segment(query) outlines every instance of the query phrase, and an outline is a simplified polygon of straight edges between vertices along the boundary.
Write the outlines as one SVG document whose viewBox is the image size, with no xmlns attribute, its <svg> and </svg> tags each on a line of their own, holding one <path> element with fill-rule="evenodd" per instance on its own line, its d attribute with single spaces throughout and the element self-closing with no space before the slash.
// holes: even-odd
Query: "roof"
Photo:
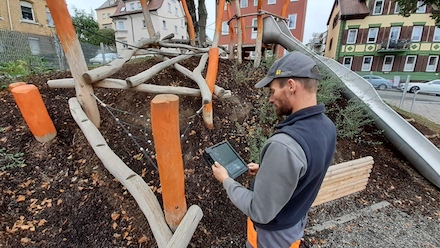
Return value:
<svg viewBox="0 0 440 248">
<path fill-rule="evenodd" d="M 366 0 L 339 0 L 340 10 L 341 19 L 354 19 L 349 17 L 363 17 L 368 16 L 370 12 L 366 4 Z"/>
<path fill-rule="evenodd" d="M 112 0 L 106 0 L 101 6 L 94 10 L 98 10 L 107 8 L 116 7 L 118 4 L 119 0 L 113 0 L 113 4 L 110 4 L 110 1 Z"/>
<path fill-rule="evenodd" d="M 138 13 L 142 13 L 142 10 L 139 10 L 139 9 L 131 11 L 126 8 L 125 2 L 132 2 L 129 0 L 120 0 L 115 12 L 111 17 L 115 17 L 133 14 Z M 164 1 L 165 0 L 150 0 L 148 6 L 148 10 L 155 10 L 159 9 L 162 5 Z"/>
</svg>

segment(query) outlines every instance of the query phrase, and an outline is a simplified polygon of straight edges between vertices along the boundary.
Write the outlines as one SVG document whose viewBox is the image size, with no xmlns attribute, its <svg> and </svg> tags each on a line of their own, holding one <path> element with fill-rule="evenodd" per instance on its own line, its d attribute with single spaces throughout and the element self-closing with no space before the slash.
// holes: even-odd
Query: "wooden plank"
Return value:
<svg viewBox="0 0 440 248">
<path fill-rule="evenodd" d="M 203 216 L 203 213 L 199 206 L 193 204 L 188 210 L 175 232 L 167 246 L 167 248 L 186 248 L 188 245 L 196 229 L 198 224 Z"/>
<path fill-rule="evenodd" d="M 368 163 L 370 160 L 372 165 L 374 162 L 373 158 L 370 156 L 366 157 L 365 157 L 358 159 L 345 162 L 330 166 L 327 171 L 327 173 L 347 167 L 349 167 L 355 165 L 367 163 Z"/>
<path fill-rule="evenodd" d="M 69 101 L 69 105 L 72 116 L 82 131 L 98 157 L 110 173 L 124 185 L 136 201 L 147 219 L 155 238 L 157 244 L 160 248 L 165 247 L 171 239 L 172 234 L 167 225 L 160 205 L 156 197 L 144 180 L 127 166 L 125 164 L 109 147 L 105 140 L 97 128 L 89 119 L 83 111 L 76 98 L 71 98 Z"/>
<path fill-rule="evenodd" d="M 134 87 L 139 85 L 145 82 L 164 69 L 182 60 L 187 59 L 193 56 L 193 54 L 184 54 L 186 55 L 181 55 L 167 61 L 162 62 L 157 64 L 153 66 L 147 70 L 140 73 L 134 76 L 128 77 L 126 80 L 128 84 L 130 87 Z"/>
<path fill-rule="evenodd" d="M 122 68 L 126 61 L 130 60 L 134 53 L 139 50 L 139 48 L 149 44 L 155 43 L 159 41 L 159 34 L 148 39 L 143 38 L 139 41 L 135 43 L 133 48 L 122 51 L 119 57 L 111 62 L 104 66 L 98 67 L 89 71 L 85 72 L 82 76 L 86 83 L 91 84 L 99 81 L 112 75 L 117 72 Z"/>
<path fill-rule="evenodd" d="M 357 187 L 353 187 L 350 189 L 341 193 L 342 192 L 338 192 L 338 194 L 335 194 L 330 197 L 326 198 L 322 198 L 320 197 L 316 199 L 312 205 L 312 207 L 327 202 L 352 194 L 363 190 L 367 187 L 365 186 L 361 186 L 361 185 Z"/>
<path fill-rule="evenodd" d="M 155 96 L 151 102 L 151 121 L 152 131 L 156 153 L 156 159 L 158 164 L 160 180 L 162 188 L 162 195 L 166 222 L 173 231 L 176 229 L 187 211 L 184 186 L 184 175 L 182 154 L 180 140 L 179 117 L 179 100 L 178 96 L 169 94 L 161 94 Z"/>
<path fill-rule="evenodd" d="M 318 194 L 325 194 L 332 193 L 344 190 L 349 189 L 354 186 L 367 184 L 369 177 L 362 176 L 360 177 L 356 177 L 345 181 L 335 182 L 334 184 L 326 185 L 325 187 L 321 188 Z"/>
<path fill-rule="evenodd" d="M 323 183 L 335 180 L 339 180 L 341 178 L 364 174 L 368 174 L 371 172 L 372 166 L 372 165 L 367 166 L 369 167 L 364 167 L 356 169 L 352 171 L 348 171 L 341 173 L 337 174 L 333 174 L 325 177 Z"/>
</svg>

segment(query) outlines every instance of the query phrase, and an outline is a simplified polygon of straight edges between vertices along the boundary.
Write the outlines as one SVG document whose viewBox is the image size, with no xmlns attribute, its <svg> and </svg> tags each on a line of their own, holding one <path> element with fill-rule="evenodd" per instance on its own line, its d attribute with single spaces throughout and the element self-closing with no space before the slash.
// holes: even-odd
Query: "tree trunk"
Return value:
<svg viewBox="0 0 440 248">
<path fill-rule="evenodd" d="M 207 47 L 206 42 L 206 22 L 208 13 L 207 12 L 205 4 L 205 0 L 198 0 L 198 8 L 199 20 L 198 27 L 199 25 L 198 33 L 198 37 L 199 43 L 201 47 Z"/>
<path fill-rule="evenodd" d="M 198 34 L 198 30 L 199 30 L 198 26 L 198 22 L 196 16 L 196 9 L 194 0 L 189 0 L 187 1 L 186 1 L 188 9 L 188 10 L 190 13 L 191 17 L 193 21 L 195 31 L 196 35 Z"/>
</svg>

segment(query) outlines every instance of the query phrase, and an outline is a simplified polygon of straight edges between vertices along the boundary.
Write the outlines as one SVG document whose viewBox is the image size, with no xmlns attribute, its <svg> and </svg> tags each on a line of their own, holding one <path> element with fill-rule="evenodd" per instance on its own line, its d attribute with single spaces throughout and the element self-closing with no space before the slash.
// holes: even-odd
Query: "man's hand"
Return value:
<svg viewBox="0 0 440 248">
<path fill-rule="evenodd" d="M 259 169 L 259 164 L 254 163 L 250 163 L 247 165 L 249 169 L 248 172 L 249 175 L 254 176 L 256 175 Z"/>
<path fill-rule="evenodd" d="M 221 165 L 217 162 L 216 162 L 212 165 L 212 169 L 214 177 L 220 182 L 223 183 L 228 177 L 229 179 L 229 175 L 226 169 Z"/>
</svg>

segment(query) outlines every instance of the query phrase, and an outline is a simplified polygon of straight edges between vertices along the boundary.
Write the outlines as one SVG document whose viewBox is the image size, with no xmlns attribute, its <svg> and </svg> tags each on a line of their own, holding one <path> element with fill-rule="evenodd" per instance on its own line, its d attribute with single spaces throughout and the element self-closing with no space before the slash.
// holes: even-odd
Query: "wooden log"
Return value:
<svg viewBox="0 0 440 248">
<path fill-rule="evenodd" d="M 153 37 L 156 32 L 155 31 L 148 6 L 150 2 L 151 1 L 140 1 L 143 15 L 144 16 L 145 26 L 146 26 L 149 37 Z"/>
<path fill-rule="evenodd" d="M 93 84 L 94 87 L 105 88 L 120 89 L 124 89 L 136 91 L 141 92 L 161 94 L 161 93 L 168 94 L 173 94 L 184 95 L 188 96 L 201 97 L 201 93 L 199 89 L 195 89 L 186 87 L 164 86 L 160 86 L 148 84 L 142 84 L 132 88 L 128 86 L 125 80 L 115 79 L 105 79 Z M 49 87 L 54 88 L 74 88 L 74 80 L 71 78 L 51 80 L 47 82 Z M 231 90 L 224 90 L 223 94 L 216 98 L 228 98 L 232 96 Z"/>
<path fill-rule="evenodd" d="M 193 70 L 193 75 L 194 81 L 198 84 L 200 89 L 202 90 L 203 88 L 203 94 L 205 95 L 203 101 L 203 105 L 210 103 L 212 100 L 212 95 L 211 91 L 210 91 L 205 79 L 203 78 L 202 73 L 203 69 L 204 69 L 208 59 L 209 55 L 209 54 L 206 53 L 202 55 L 202 56 L 197 67 Z"/>
<path fill-rule="evenodd" d="M 188 245 L 199 222 L 203 216 L 203 213 L 199 206 L 193 204 L 188 210 L 175 232 L 168 244 L 166 248 L 186 248 Z"/>
<path fill-rule="evenodd" d="M 128 78 L 126 80 L 130 87 L 134 87 L 139 85 L 145 82 L 159 72 L 167 67 L 168 67 L 182 60 L 192 57 L 192 53 L 187 55 L 181 55 L 172 59 L 160 63 L 153 66 L 147 70 L 136 75 Z"/>
<path fill-rule="evenodd" d="M 158 42 L 159 38 L 159 33 L 149 39 L 142 39 L 134 44 L 135 48 L 125 50 L 121 53 L 119 57 L 108 64 L 104 66 L 98 67 L 89 71 L 85 72 L 82 76 L 86 83 L 91 84 L 108 77 L 119 71 L 122 68 L 126 61 L 130 60 L 133 55 L 138 49 L 140 47 Z"/>
<path fill-rule="evenodd" d="M 87 115 L 97 128 L 100 126 L 100 115 L 96 101 L 93 96 L 93 87 L 85 82 L 82 77 L 83 73 L 87 71 L 87 65 L 78 39 L 71 19 L 65 1 L 53 0 L 45 0 L 52 16 L 56 29 L 58 35 L 67 59 L 73 79 L 74 77 L 76 94 L 77 98 Z"/>
<path fill-rule="evenodd" d="M 157 156 L 157 160 L 159 171 L 160 180 L 162 187 L 162 195 L 166 222 L 167 222 L 171 230 L 175 231 L 187 211 L 184 186 L 184 176 L 182 155 L 180 141 L 179 118 L 179 100 L 178 96 L 169 94 L 162 94 L 154 97 L 151 103 L 151 123 L 154 142 Z"/>
<path fill-rule="evenodd" d="M 69 105 L 72 116 L 82 131 L 98 157 L 110 173 L 124 185 L 136 201 L 147 219 L 147 220 L 155 238 L 157 244 L 160 248 L 165 247 L 171 239 L 172 234 L 166 223 L 161 207 L 156 197 L 149 187 L 142 178 L 133 171 L 111 150 L 99 131 L 93 124 L 83 111 L 76 98 L 71 98 L 69 101 Z"/>
<path fill-rule="evenodd" d="M 190 43 L 193 47 L 194 46 L 196 45 L 195 40 L 195 30 L 191 15 L 190 14 L 187 5 L 186 0 L 181 0 L 182 5 L 185 15 L 187 21 L 188 29 L 190 39 Z"/>
</svg>

